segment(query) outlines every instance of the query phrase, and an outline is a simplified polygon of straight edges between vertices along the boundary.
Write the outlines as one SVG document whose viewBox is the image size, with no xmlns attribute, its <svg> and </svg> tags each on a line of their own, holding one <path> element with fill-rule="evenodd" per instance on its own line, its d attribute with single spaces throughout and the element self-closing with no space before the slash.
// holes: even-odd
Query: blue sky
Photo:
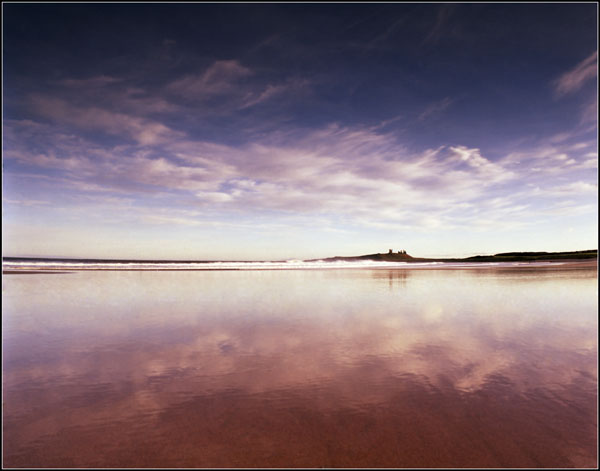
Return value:
<svg viewBox="0 0 600 471">
<path fill-rule="evenodd" d="M 577 250 L 597 248 L 597 7 L 596 3 L 500 4 L 121 4 L 35 4 L 3 3 L 3 256 L 26 256 L 256 260 L 350 255 L 404 249 L 415 256 L 457 256 L 518 250 Z"/>
</svg>

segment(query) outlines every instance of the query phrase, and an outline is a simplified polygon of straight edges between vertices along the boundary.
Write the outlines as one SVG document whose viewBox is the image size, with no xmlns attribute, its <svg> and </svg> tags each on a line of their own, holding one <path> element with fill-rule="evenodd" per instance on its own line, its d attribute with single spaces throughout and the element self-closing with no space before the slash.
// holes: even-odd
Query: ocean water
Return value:
<svg viewBox="0 0 600 471">
<path fill-rule="evenodd" d="M 3 466 L 17 467 L 595 467 L 597 462 L 597 272 L 596 268 L 480 266 L 463 269 L 384 268 L 380 265 L 332 269 L 282 270 L 98 271 L 3 276 Z"/>
</svg>

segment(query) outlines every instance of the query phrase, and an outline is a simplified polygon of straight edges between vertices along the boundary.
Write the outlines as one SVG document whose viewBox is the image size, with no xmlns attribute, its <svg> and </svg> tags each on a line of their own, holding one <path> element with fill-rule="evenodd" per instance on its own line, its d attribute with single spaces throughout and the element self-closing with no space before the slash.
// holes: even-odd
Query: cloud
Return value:
<svg viewBox="0 0 600 471">
<path fill-rule="evenodd" d="M 476 148 L 470 149 L 464 146 L 454 146 L 449 149 L 454 153 L 456 162 L 464 163 L 470 167 L 477 170 L 479 174 L 484 175 L 491 181 L 497 182 L 512 178 L 516 175 L 499 164 L 493 163 L 481 155 L 481 151 Z"/>
<path fill-rule="evenodd" d="M 33 96 L 34 103 L 43 99 L 59 100 L 73 107 L 94 109 L 101 108 L 108 111 L 131 115 L 147 119 L 149 115 L 181 112 L 181 106 L 168 101 L 155 90 L 149 90 L 133 84 L 127 79 L 102 75 L 83 79 L 75 79 L 69 78 L 58 81 L 59 88 L 54 89 L 51 94 L 43 95 L 38 94 Z"/>
<path fill-rule="evenodd" d="M 367 44 L 366 47 L 367 50 L 371 49 L 378 45 L 378 44 L 383 43 L 395 35 L 399 27 L 406 23 L 406 17 L 400 17 L 399 19 L 395 19 L 387 29 L 381 33 L 380 33 Z"/>
<path fill-rule="evenodd" d="M 438 102 L 433 103 L 426 107 L 424 111 L 417 117 L 420 122 L 433 117 L 437 117 L 440 114 L 452 104 L 454 100 L 446 96 L 444 99 Z"/>
<path fill-rule="evenodd" d="M 105 100 L 108 103 L 136 116 L 147 116 L 151 114 L 161 114 L 168 113 L 172 114 L 181 112 L 182 108 L 179 106 L 166 100 L 158 95 L 146 92 L 142 89 L 134 87 L 129 87 L 118 91 L 106 95 Z"/>
<path fill-rule="evenodd" d="M 581 123 L 583 124 L 592 122 L 596 123 L 598 117 L 597 95 L 592 101 L 583 106 L 581 117 Z"/>
<path fill-rule="evenodd" d="M 292 93 L 295 94 L 306 91 L 309 81 L 304 79 L 292 79 L 280 84 L 269 84 L 260 92 L 251 91 L 247 93 L 240 108 L 241 109 L 249 108 L 283 95 Z"/>
<path fill-rule="evenodd" d="M 256 96 L 252 96 L 252 94 L 249 94 L 240 109 L 248 108 L 268 100 L 275 96 L 282 94 L 286 90 L 286 86 L 282 85 L 268 85 L 265 90 Z"/>
<path fill-rule="evenodd" d="M 258 137 L 242 145 L 230 145 L 194 139 L 184 135 L 176 139 L 165 139 L 152 146 L 136 141 L 110 148 L 98 146 L 82 138 L 55 132 L 54 126 L 26 121 L 9 121 L 4 134 L 8 137 L 5 158 L 25 166 L 28 172 L 42 174 L 52 169 L 54 177 L 43 181 L 44 188 L 67 189 L 85 194 L 125 195 L 159 210 L 170 208 L 202 208 L 203 214 L 214 210 L 214 221 L 241 216 L 255 218 L 268 214 L 288 221 L 301 216 L 336 221 L 336 227 L 345 225 L 423 231 L 441 227 L 448 230 L 468 225 L 477 231 L 531 224 L 530 209 L 547 198 L 594 194 L 597 188 L 589 179 L 572 172 L 583 171 L 598 160 L 587 142 L 575 142 L 568 136 L 562 136 L 537 148 L 513 153 L 495 161 L 486 157 L 481 149 L 461 145 L 443 146 L 418 152 L 410 151 L 393 135 L 369 128 L 332 125 L 313 131 L 280 131 Z M 163 214 L 158 218 L 134 212 L 130 219 L 146 224 L 176 224 L 192 226 L 200 214 L 173 215 Z M 36 199 L 47 199 L 42 193 Z"/>
<path fill-rule="evenodd" d="M 447 31 L 447 27 L 449 19 L 452 16 L 455 6 L 451 4 L 442 4 L 439 8 L 437 12 L 436 19 L 434 24 L 423 41 L 424 45 L 437 43 Z"/>
<path fill-rule="evenodd" d="M 168 84 L 167 89 L 180 95 L 191 98 L 197 98 L 208 97 L 227 93 L 233 90 L 237 83 L 242 79 L 253 74 L 249 68 L 242 65 L 236 60 L 219 60 L 210 65 L 201 75 L 187 75 Z"/>
<path fill-rule="evenodd" d="M 275 211 L 288 215 L 305 214 L 338 215 L 349 220 L 356 219 L 365 223 L 384 222 L 431 228 L 448 220 L 447 209 L 481 196 L 486 188 L 512 177 L 511 172 L 506 172 L 482 156 L 479 150 L 460 146 L 444 149 L 430 150 L 420 154 L 408 154 L 391 135 L 375 133 L 369 130 L 332 126 L 293 138 L 283 135 L 237 147 L 192 140 L 180 140 L 162 143 L 160 153 L 146 151 L 143 146 L 124 146 L 103 152 L 79 140 L 65 140 L 56 135 L 52 151 L 36 152 L 12 149 L 7 155 L 31 166 L 64 171 L 70 187 L 89 192 L 124 191 L 134 195 L 145 195 L 148 191 L 164 194 L 167 201 L 185 192 L 192 204 L 253 213 Z M 144 216 L 144 222 L 158 221 Z"/>
<path fill-rule="evenodd" d="M 121 79 L 105 75 L 96 76 L 84 79 L 65 79 L 60 81 L 59 83 L 64 86 L 73 88 L 77 89 L 98 88 L 104 87 L 111 84 L 121 82 Z"/>
<path fill-rule="evenodd" d="M 553 83 L 555 92 L 558 97 L 573 93 L 580 89 L 587 81 L 596 77 L 597 75 L 597 50 L 581 62 L 573 69 L 563 74 Z"/>
<path fill-rule="evenodd" d="M 5 198 L 4 197 L 3 202 L 11 204 L 26 206 L 44 206 L 52 204 L 49 201 L 28 199 L 16 200 Z"/>
<path fill-rule="evenodd" d="M 562 133 L 538 141 L 535 145 L 512 152 L 502 158 L 500 163 L 507 168 L 511 168 L 522 173 L 531 172 L 539 173 L 547 176 L 552 175 L 560 176 L 572 171 L 593 168 L 597 167 L 597 144 L 594 139 L 582 140 L 580 133 L 576 132 Z"/>
<path fill-rule="evenodd" d="M 576 181 L 565 185 L 559 186 L 553 189 L 554 192 L 561 195 L 577 195 L 597 193 L 598 189 L 597 184 L 590 183 L 581 181 Z"/>
<path fill-rule="evenodd" d="M 161 123 L 123 113 L 115 112 L 96 107 L 81 107 L 72 105 L 65 100 L 38 95 L 31 96 L 31 102 L 37 114 L 50 119 L 59 124 L 67 125 L 82 129 L 98 130 L 109 134 L 131 138 L 141 145 L 154 145 L 180 137 L 181 133 L 173 130 Z"/>
</svg>

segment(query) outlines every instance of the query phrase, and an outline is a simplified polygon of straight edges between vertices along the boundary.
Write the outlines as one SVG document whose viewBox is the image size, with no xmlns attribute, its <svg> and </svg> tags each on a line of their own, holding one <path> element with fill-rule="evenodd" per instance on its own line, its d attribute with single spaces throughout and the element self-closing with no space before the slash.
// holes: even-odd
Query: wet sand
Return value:
<svg viewBox="0 0 600 471">
<path fill-rule="evenodd" d="M 339 467 L 560 468 L 597 466 L 597 276 L 588 266 L 577 270 L 380 270 L 252 272 L 95 272 L 66 277 L 8 277 L 3 287 L 3 441 L 5 467 Z"/>
<path fill-rule="evenodd" d="M 595 467 L 595 439 L 588 420 L 595 412 L 593 407 L 560 406 L 556 399 L 539 394 L 526 398 L 511 391 L 510 384 L 499 378 L 481 391 L 467 395 L 447 390 L 434 391 L 416 379 L 404 378 L 384 384 L 390 396 L 387 401 L 359 408 L 344 407 L 342 398 L 325 392 L 319 386 L 249 395 L 235 390 L 196 396 L 164 410 L 152 420 L 126 421 L 122 419 L 104 425 L 99 419 L 96 431 L 71 425 L 45 424 L 48 435 L 29 449 L 18 446 L 18 438 L 10 433 L 13 422 L 5 423 L 5 466 L 14 467 L 252 467 L 389 467 L 393 468 L 416 467 L 484 468 L 521 467 Z M 65 413 L 63 409 L 44 411 L 47 420 Z M 78 408 L 91 407 L 91 402 L 77 404 Z M 97 397 L 96 401 L 118 399 Z M 568 394 L 577 396 L 574 388 Z"/>
</svg>

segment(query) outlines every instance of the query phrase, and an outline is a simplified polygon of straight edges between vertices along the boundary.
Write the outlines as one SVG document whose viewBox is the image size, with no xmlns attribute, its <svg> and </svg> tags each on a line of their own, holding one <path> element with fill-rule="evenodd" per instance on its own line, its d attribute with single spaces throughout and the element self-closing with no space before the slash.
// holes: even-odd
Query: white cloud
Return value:
<svg viewBox="0 0 600 471">
<path fill-rule="evenodd" d="M 160 146 L 145 146 L 142 142 L 111 148 L 99 148 L 84 139 L 53 133 L 53 127 L 27 122 L 10 122 L 7 128 L 11 141 L 5 158 L 18 160 L 33 173 L 38 169 L 52 169 L 61 176 L 43 180 L 44 188 L 79 190 L 86 194 L 123 195 L 157 209 L 189 207 L 215 212 L 215 220 L 242 214 L 249 217 L 275 213 L 285 221 L 303 215 L 313 218 L 334 218 L 338 223 L 371 227 L 423 231 L 469 227 L 480 230 L 532 224 L 531 209 L 547 198 L 594 194 L 598 188 L 585 178 L 576 178 L 565 172 L 579 170 L 596 158 L 585 145 L 576 151 L 589 157 L 574 156 L 565 138 L 559 144 L 512 154 L 495 162 L 485 157 L 480 149 L 459 145 L 428 150 L 416 153 L 408 151 L 393 135 L 362 128 L 350 128 L 334 125 L 312 132 L 275 133 L 241 146 L 233 146 L 184 138 L 162 141 Z M 197 215 L 132 211 L 131 221 L 138 217 L 142 223 L 196 225 Z M 46 152 L 29 150 L 28 143 L 45 143 Z M 532 170 L 536 166 L 543 170 L 544 179 L 540 180 Z M 548 166 L 563 172 L 546 173 Z M 120 208 L 121 201 L 106 202 Z M 19 140 L 20 131 L 29 138 Z"/>
<path fill-rule="evenodd" d="M 229 202 L 233 200 L 235 196 L 235 194 L 223 192 L 209 192 L 203 191 L 205 192 L 196 192 L 195 196 L 201 200 L 210 203 L 224 203 Z"/>
<path fill-rule="evenodd" d="M 554 188 L 553 191 L 558 194 L 569 194 L 578 195 L 592 193 L 597 193 L 598 188 L 597 185 L 586 182 L 580 181 L 576 181 L 571 183 L 570 183 Z"/>
<path fill-rule="evenodd" d="M 502 158 L 498 163 L 504 167 L 512 169 L 521 173 L 536 172 L 545 175 L 560 175 L 566 172 L 597 167 L 597 153 L 588 151 L 598 145 L 593 141 L 574 141 L 577 136 L 571 133 L 564 134 L 546 139 L 531 147 L 513 152 Z"/>
</svg>

